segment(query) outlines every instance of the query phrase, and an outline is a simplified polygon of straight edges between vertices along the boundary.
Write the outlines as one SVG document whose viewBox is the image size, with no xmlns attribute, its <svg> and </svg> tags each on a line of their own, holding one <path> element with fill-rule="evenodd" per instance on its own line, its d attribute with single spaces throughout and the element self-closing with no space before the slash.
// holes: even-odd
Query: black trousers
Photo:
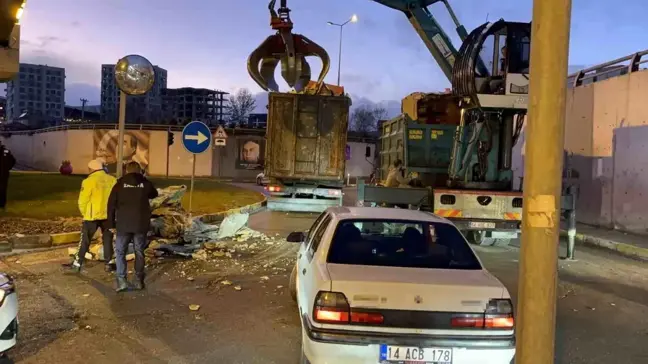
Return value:
<svg viewBox="0 0 648 364">
<path fill-rule="evenodd" d="M 0 176 L 0 208 L 4 208 L 6 207 L 7 197 L 8 181 L 8 177 L 6 177 Z"/>
<path fill-rule="evenodd" d="M 85 256 L 89 249 L 90 244 L 98 228 L 102 230 L 102 235 L 104 259 L 107 264 L 113 257 L 113 235 L 107 227 L 107 220 L 96 220 L 94 221 L 83 221 L 82 225 L 81 238 L 77 255 L 76 260 L 79 264 L 84 264 Z"/>
</svg>

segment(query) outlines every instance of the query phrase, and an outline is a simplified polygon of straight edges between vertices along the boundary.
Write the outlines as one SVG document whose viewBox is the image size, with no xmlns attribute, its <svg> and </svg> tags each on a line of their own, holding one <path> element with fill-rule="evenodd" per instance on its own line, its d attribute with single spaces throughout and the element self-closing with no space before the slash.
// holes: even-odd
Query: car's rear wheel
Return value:
<svg viewBox="0 0 648 364">
<path fill-rule="evenodd" d="M 292 270 L 290 277 L 289 284 L 289 288 L 292 299 L 296 302 L 297 302 L 297 264 L 295 264 Z"/>
</svg>

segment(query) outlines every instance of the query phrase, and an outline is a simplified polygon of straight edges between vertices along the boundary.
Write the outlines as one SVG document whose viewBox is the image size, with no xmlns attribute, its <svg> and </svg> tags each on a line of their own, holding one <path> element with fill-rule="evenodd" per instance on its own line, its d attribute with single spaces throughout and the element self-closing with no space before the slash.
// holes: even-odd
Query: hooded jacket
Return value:
<svg viewBox="0 0 648 364">
<path fill-rule="evenodd" d="M 87 178 L 83 180 L 78 201 L 78 206 L 84 221 L 89 221 L 106 220 L 108 216 L 107 210 L 108 200 L 112 189 L 116 180 L 113 176 L 106 174 L 102 169 L 91 173 Z"/>
<path fill-rule="evenodd" d="M 141 174 L 137 173 L 128 173 L 118 180 L 111 192 L 108 204 L 108 218 L 110 226 L 116 228 L 118 235 L 131 233 L 140 234 L 146 234 L 149 230 L 150 226 L 151 210 L 149 200 L 158 197 L 157 190 L 152 183 Z"/>
</svg>

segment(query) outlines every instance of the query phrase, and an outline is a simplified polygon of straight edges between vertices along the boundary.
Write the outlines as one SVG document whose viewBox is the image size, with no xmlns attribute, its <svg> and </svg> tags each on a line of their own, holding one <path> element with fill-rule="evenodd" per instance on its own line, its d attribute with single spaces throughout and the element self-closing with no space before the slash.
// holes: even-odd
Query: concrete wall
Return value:
<svg viewBox="0 0 648 364">
<path fill-rule="evenodd" d="M 350 155 L 351 159 L 346 161 L 345 178 L 350 176 L 351 181 L 359 177 L 364 178 L 369 177 L 373 170 L 373 163 L 375 159 L 376 145 L 372 144 L 357 142 L 348 142 L 347 144 L 350 148 L 351 152 Z M 369 146 L 371 151 L 371 157 L 366 158 L 366 147 Z"/>
<path fill-rule="evenodd" d="M 577 204 L 577 217 L 580 222 L 638 233 L 648 233 L 648 162 L 648 89 L 648 70 L 645 70 L 570 89 L 569 88 L 566 109 L 565 142 L 565 151 L 569 159 L 566 161 L 579 176 L 580 195 Z M 524 159 L 522 150 L 518 150 L 517 155 L 514 159 L 514 168 L 523 169 Z"/>
<path fill-rule="evenodd" d="M 67 159 L 71 162 L 74 173 L 83 174 L 87 173 L 87 163 L 94 158 L 96 130 L 88 129 L 84 130 L 66 130 L 27 134 L 18 134 L 7 137 L 0 137 L 2 141 L 14 155 L 20 165 L 43 171 L 58 171 L 62 161 Z M 253 181 L 263 169 L 243 169 L 238 161 L 240 149 L 243 142 L 250 140 L 257 142 L 261 147 L 261 156 L 263 156 L 265 145 L 264 135 L 229 135 L 226 147 L 216 147 L 196 157 L 196 176 L 212 176 L 222 178 Z M 167 131 L 163 130 L 143 131 L 148 134 L 148 174 L 161 176 L 166 175 L 168 158 L 169 176 L 190 176 L 192 171 L 193 156 L 184 149 L 181 140 L 181 131 L 174 132 L 174 144 L 170 146 L 167 153 Z M 347 173 L 350 173 L 352 178 L 369 176 L 372 166 L 364 159 L 366 143 L 350 142 L 351 150 L 351 160 L 347 162 Z M 375 146 L 371 144 L 372 156 L 375 152 Z"/>
</svg>

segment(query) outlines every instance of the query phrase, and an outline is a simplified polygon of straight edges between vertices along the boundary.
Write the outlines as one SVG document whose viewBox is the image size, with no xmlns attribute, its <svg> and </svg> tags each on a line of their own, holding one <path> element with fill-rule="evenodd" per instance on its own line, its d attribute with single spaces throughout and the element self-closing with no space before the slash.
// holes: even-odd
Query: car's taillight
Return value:
<svg viewBox="0 0 648 364">
<path fill-rule="evenodd" d="M 382 314 L 370 312 L 355 312 L 351 309 L 347 300 L 343 293 L 335 292 L 319 292 L 315 300 L 314 309 L 314 320 L 319 323 L 338 324 L 383 324 L 384 318 Z"/>
<path fill-rule="evenodd" d="M 280 192 L 281 190 L 282 189 L 278 186 L 268 186 L 267 188 L 269 192 Z"/>
<path fill-rule="evenodd" d="M 514 326 L 513 308 L 511 300 L 507 299 L 493 299 L 489 301 L 484 314 L 456 314 L 451 320 L 452 327 L 459 328 L 474 328 L 497 329 L 512 329 Z"/>
<path fill-rule="evenodd" d="M 350 307 L 344 294 L 335 292 L 319 292 L 315 300 L 314 311 L 314 321 L 322 323 L 348 323 L 350 318 Z"/>
<path fill-rule="evenodd" d="M 328 192 L 328 195 L 335 196 L 339 196 L 341 195 L 341 191 L 340 190 L 330 189 L 326 192 Z"/>
</svg>

